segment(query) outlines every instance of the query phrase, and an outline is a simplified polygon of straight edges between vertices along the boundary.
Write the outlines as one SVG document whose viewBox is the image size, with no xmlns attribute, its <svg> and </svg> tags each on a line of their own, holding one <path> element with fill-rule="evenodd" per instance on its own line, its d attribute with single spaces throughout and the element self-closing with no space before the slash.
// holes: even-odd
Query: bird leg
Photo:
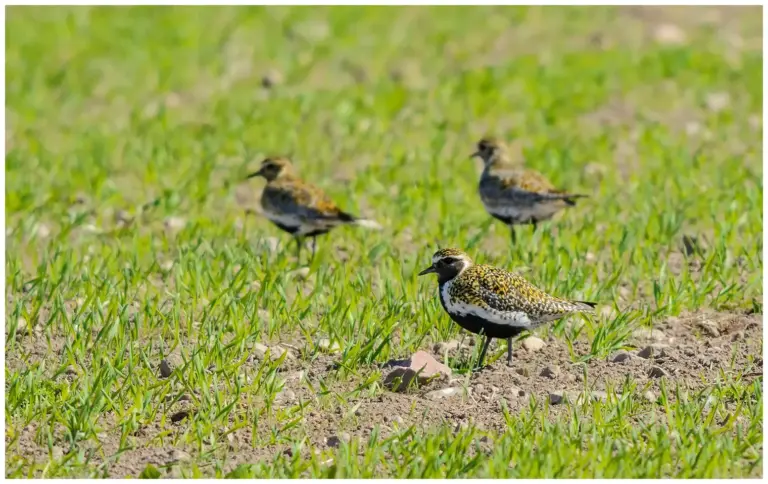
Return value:
<svg viewBox="0 0 768 484">
<path fill-rule="evenodd" d="M 512 245 L 516 245 L 516 233 L 514 225 L 510 225 L 511 237 L 511 239 Z"/>
<path fill-rule="evenodd" d="M 532 221 L 531 223 L 532 227 L 532 233 L 535 233 L 537 229 L 537 223 L 536 221 Z"/>
<path fill-rule="evenodd" d="M 312 239 L 312 260 L 314 260 L 316 251 L 316 236 L 313 236 Z"/>
<path fill-rule="evenodd" d="M 300 237 L 295 237 L 296 242 L 297 246 L 296 256 L 297 258 L 297 264 L 301 265 L 300 264 L 301 261 L 300 256 L 302 245 L 303 239 Z"/>
<path fill-rule="evenodd" d="M 482 349 L 478 364 L 476 368 L 474 369 L 479 370 L 483 368 L 483 363 L 485 355 L 491 341 L 491 337 L 487 335 L 486 340 L 486 341 Z"/>
<path fill-rule="evenodd" d="M 507 366 L 512 366 L 512 339 L 510 336 L 507 340 L 508 347 L 507 348 Z"/>
</svg>

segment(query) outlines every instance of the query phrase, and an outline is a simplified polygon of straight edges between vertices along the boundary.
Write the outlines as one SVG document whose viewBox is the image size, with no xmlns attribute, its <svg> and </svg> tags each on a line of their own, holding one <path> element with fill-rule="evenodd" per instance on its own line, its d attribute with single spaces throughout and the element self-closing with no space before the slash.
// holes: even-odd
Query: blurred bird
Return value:
<svg viewBox="0 0 768 484">
<path fill-rule="evenodd" d="M 452 320 L 468 331 L 486 336 L 486 341 L 482 350 L 477 368 L 481 368 L 488 347 L 492 338 L 507 339 L 507 365 L 512 364 L 512 349 L 511 338 L 527 330 L 531 330 L 543 324 L 574 313 L 593 313 L 596 302 L 572 301 L 551 296 L 537 288 L 518 275 L 489 265 L 475 265 L 470 257 L 461 250 L 448 248 L 439 250 L 432 256 L 432 265 L 418 274 L 436 273 L 438 278 L 440 302 Z"/>
<path fill-rule="evenodd" d="M 299 258 L 304 237 L 312 237 L 312 257 L 314 258 L 316 247 L 316 237 L 326 233 L 338 225 L 347 224 L 354 224 L 369 228 L 380 229 L 380 225 L 373 221 L 359 218 L 341 210 L 321 189 L 298 178 L 290 161 L 284 157 L 272 157 L 264 159 L 259 170 L 247 176 L 248 179 L 258 176 L 265 178 L 267 182 L 261 197 L 261 206 L 266 217 L 281 229 L 294 236 L 297 243 L 297 256 Z"/>
<path fill-rule="evenodd" d="M 485 166 L 480 179 L 478 190 L 482 201 L 488 213 L 510 227 L 512 243 L 516 242 L 515 225 L 522 224 L 531 224 L 534 232 L 538 222 L 547 220 L 563 208 L 575 205 L 575 200 L 588 195 L 572 194 L 555 188 L 542 174 L 534 170 L 528 169 L 513 161 L 507 145 L 497 139 L 486 137 L 477 142 L 477 150 L 471 157 L 481 157 Z"/>
</svg>

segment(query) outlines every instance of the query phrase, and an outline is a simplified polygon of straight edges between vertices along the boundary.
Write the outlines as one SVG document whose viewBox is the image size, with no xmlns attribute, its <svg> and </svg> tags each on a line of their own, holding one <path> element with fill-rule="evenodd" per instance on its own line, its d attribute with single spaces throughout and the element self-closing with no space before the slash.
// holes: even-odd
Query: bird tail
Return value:
<svg viewBox="0 0 768 484">
<path fill-rule="evenodd" d="M 366 228 L 378 230 L 382 229 L 382 226 L 378 223 L 372 220 L 359 218 L 353 215 L 343 212 L 339 214 L 339 219 L 346 223 L 354 224 Z"/>
<path fill-rule="evenodd" d="M 564 194 L 563 193 L 562 198 L 565 203 L 570 206 L 575 206 L 576 202 L 576 199 L 583 198 L 587 198 L 590 196 L 583 194 Z"/>
<path fill-rule="evenodd" d="M 596 307 L 597 303 L 593 302 L 583 301 L 570 301 L 573 306 L 573 311 L 580 312 L 594 312 L 594 308 Z"/>
</svg>

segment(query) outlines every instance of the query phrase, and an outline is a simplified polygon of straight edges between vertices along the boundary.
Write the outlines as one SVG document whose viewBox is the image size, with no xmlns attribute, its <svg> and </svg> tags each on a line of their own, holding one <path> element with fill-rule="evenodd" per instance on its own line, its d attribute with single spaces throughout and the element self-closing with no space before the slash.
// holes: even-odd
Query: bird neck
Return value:
<svg viewBox="0 0 768 484">
<path fill-rule="evenodd" d="M 289 171 L 281 171 L 280 173 L 275 176 L 270 180 L 268 181 L 284 182 L 296 180 L 297 178 L 293 172 Z"/>
<path fill-rule="evenodd" d="M 490 172 L 496 169 L 509 168 L 515 167 L 516 163 L 511 159 L 511 157 L 504 153 L 495 154 L 488 159 L 485 164 L 485 170 Z"/>
<path fill-rule="evenodd" d="M 451 267 L 449 270 L 438 272 L 438 284 L 442 286 L 443 285 L 461 276 L 472 264 L 467 261 L 463 261 L 462 265 L 458 267 Z"/>
</svg>

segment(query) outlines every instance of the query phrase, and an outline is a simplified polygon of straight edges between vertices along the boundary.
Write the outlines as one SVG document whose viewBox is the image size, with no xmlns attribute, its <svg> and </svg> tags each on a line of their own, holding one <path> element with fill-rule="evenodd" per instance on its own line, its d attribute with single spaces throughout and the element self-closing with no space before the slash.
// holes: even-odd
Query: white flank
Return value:
<svg viewBox="0 0 768 484">
<path fill-rule="evenodd" d="M 309 220 L 303 219 L 297 216 L 288 214 L 281 214 L 274 212 L 265 211 L 264 214 L 270 221 L 284 226 L 298 229 L 294 235 L 297 236 L 303 236 L 316 230 L 329 229 L 339 225 L 340 222 L 336 220 L 325 220 L 321 219 Z"/>
<path fill-rule="evenodd" d="M 492 309 L 488 309 L 477 306 L 455 301 L 451 297 L 449 291 L 455 278 L 445 283 L 442 289 L 442 297 L 448 312 L 455 314 L 466 315 L 473 315 L 481 318 L 493 323 L 512 327 L 531 328 L 535 326 L 526 313 L 513 311 L 505 312 Z M 536 325 L 540 324 L 545 321 L 536 321 Z"/>
<path fill-rule="evenodd" d="M 303 221 L 298 217 L 294 215 L 282 214 L 265 210 L 264 214 L 269 220 L 278 224 L 283 225 L 289 227 L 298 227 L 302 225 Z"/>
<path fill-rule="evenodd" d="M 364 219 L 358 219 L 353 223 L 356 225 L 371 229 L 380 230 L 382 229 L 382 226 L 376 222 L 372 220 Z"/>
<path fill-rule="evenodd" d="M 505 218 L 511 218 L 515 220 L 524 220 L 537 219 L 542 220 L 552 217 L 560 208 L 555 203 L 547 202 L 540 202 L 532 206 L 524 207 L 517 207 L 512 205 L 492 204 L 485 204 L 487 211 Z"/>
</svg>

